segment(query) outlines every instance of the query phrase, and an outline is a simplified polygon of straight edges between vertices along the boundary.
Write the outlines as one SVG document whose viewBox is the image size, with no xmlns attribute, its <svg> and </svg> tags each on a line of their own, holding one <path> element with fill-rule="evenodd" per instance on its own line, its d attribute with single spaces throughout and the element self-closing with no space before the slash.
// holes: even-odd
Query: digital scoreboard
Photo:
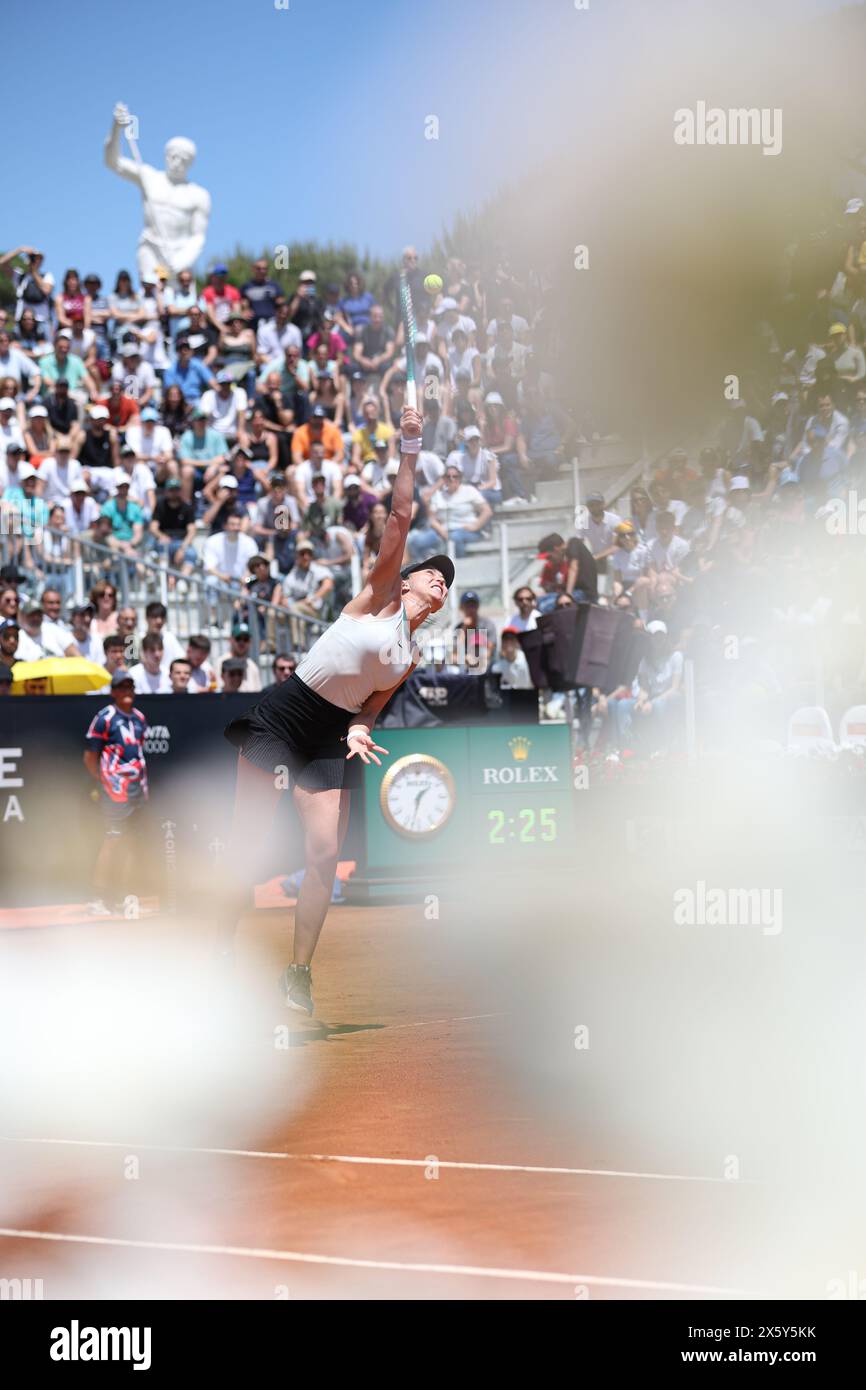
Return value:
<svg viewBox="0 0 866 1390">
<path fill-rule="evenodd" d="M 363 882 L 383 887 L 389 878 L 402 882 L 426 876 L 434 868 L 453 873 L 477 869 L 480 864 L 530 868 L 574 859 L 571 751 L 567 725 L 522 726 L 479 726 L 425 730 L 377 730 L 376 739 L 390 751 L 380 767 L 371 764 L 364 768 L 364 812 L 363 839 L 367 863 L 358 863 L 358 889 Z"/>
</svg>

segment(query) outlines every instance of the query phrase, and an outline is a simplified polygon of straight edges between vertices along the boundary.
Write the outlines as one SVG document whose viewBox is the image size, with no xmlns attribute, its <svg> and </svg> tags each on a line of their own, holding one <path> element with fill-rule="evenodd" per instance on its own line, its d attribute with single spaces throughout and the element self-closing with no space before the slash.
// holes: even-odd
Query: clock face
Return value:
<svg viewBox="0 0 866 1390">
<path fill-rule="evenodd" d="M 382 782 L 380 792 L 380 805 L 385 819 L 392 829 L 406 838 L 421 839 L 435 835 L 448 822 L 456 803 L 456 792 L 454 780 L 448 768 L 437 758 L 422 753 L 401 758 L 390 768 Z"/>
</svg>

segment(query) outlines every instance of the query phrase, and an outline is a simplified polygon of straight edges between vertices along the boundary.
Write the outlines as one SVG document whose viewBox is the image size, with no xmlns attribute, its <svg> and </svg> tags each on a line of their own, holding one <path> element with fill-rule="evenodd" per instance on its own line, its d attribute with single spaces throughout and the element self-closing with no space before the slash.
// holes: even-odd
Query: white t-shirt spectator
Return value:
<svg viewBox="0 0 866 1390">
<path fill-rule="evenodd" d="M 618 548 L 613 555 L 609 557 L 609 564 L 612 571 L 623 584 L 628 584 L 632 583 L 643 575 L 649 567 L 650 561 L 650 553 L 649 546 L 640 542 L 633 550 Z"/>
<path fill-rule="evenodd" d="M 70 645 L 74 645 L 79 656 L 100 666 L 104 665 L 104 647 L 102 638 L 91 632 L 84 641 L 78 640 L 73 633 L 69 633 L 64 652 Z M 58 641 L 63 641 L 63 636 L 58 634 Z"/>
<path fill-rule="evenodd" d="M 577 529 L 576 533 L 578 538 L 586 543 L 593 555 L 597 555 L 610 548 L 615 542 L 614 529 L 620 522 L 622 518 L 614 512 L 605 510 L 602 519 L 596 522 L 588 512 L 585 525 Z"/>
<path fill-rule="evenodd" d="M 663 546 L 661 541 L 656 537 L 649 544 L 648 548 L 652 566 L 659 572 L 663 572 L 677 569 L 690 550 L 689 543 L 682 538 L 674 535 L 667 547 Z"/>
<path fill-rule="evenodd" d="M 265 357 L 269 360 L 277 358 L 285 353 L 286 348 L 294 346 L 301 350 L 303 346 L 303 339 L 300 329 L 295 325 L 289 322 L 279 331 L 275 319 L 260 322 L 257 333 L 257 350 L 260 355 Z"/>
<path fill-rule="evenodd" d="M 511 662 L 501 655 L 493 664 L 491 668 L 492 672 L 500 675 L 501 679 L 500 684 L 503 689 L 532 689 L 533 685 L 526 657 L 522 650 L 518 650 L 515 657 Z"/>
<path fill-rule="evenodd" d="M 111 379 L 120 382 L 124 385 L 124 393 L 134 399 L 140 399 L 146 390 L 156 387 L 156 376 L 152 365 L 142 358 L 134 370 L 130 367 L 129 360 L 119 357 L 112 368 Z"/>
<path fill-rule="evenodd" d="M 461 370 L 468 372 L 474 381 L 473 364 L 480 354 L 476 347 L 467 346 L 461 353 L 452 345 L 448 350 L 448 356 L 451 384 L 456 387 L 457 372 Z"/>
<path fill-rule="evenodd" d="M 238 419 L 246 414 L 248 403 L 247 394 L 243 388 L 234 387 L 224 399 L 219 391 L 211 388 L 203 392 L 198 407 L 209 416 L 209 422 L 212 427 L 225 437 L 236 437 L 238 428 Z"/>
<path fill-rule="evenodd" d="M 436 453 L 429 450 L 423 450 L 418 453 L 416 464 L 416 482 L 419 486 L 431 487 L 443 476 L 445 465 Z"/>
<path fill-rule="evenodd" d="M 460 484 L 454 492 L 449 493 L 442 489 L 433 494 L 429 506 L 437 521 L 445 525 L 448 530 L 464 528 L 471 525 L 484 505 L 483 497 L 475 487 L 468 484 Z"/>
<path fill-rule="evenodd" d="M 65 467 L 61 467 L 57 458 L 51 456 L 42 460 L 39 470 L 39 476 L 44 484 L 43 497 L 47 504 L 62 503 L 69 497 L 72 484 L 82 478 L 82 468 L 80 462 L 76 459 L 68 457 Z"/>
<path fill-rule="evenodd" d="M 166 426 L 157 423 L 149 433 L 141 423 L 131 424 L 126 426 L 125 435 L 126 441 L 140 459 L 149 460 L 160 457 L 171 456 L 173 448 L 171 432 Z"/>
<path fill-rule="evenodd" d="M 296 481 L 310 503 L 316 498 L 312 488 L 312 478 L 315 472 L 321 472 L 325 478 L 326 492 L 328 496 L 334 495 L 335 489 L 342 479 L 343 471 L 340 465 L 331 460 L 325 459 L 321 464 L 314 468 L 312 460 L 305 460 L 296 466 L 294 475 Z"/>
<path fill-rule="evenodd" d="M 79 535 L 89 530 L 100 513 L 100 508 L 93 497 L 86 496 L 79 512 L 74 508 L 70 498 L 67 498 L 63 504 L 67 530 L 74 535 Z"/>
<path fill-rule="evenodd" d="M 142 663 L 137 663 L 129 669 L 129 675 L 133 678 L 135 693 L 140 694 L 171 694 L 171 685 L 167 668 L 161 666 L 156 676 L 149 673 Z"/>
<path fill-rule="evenodd" d="M 203 557 L 204 569 L 208 571 L 216 570 L 222 573 L 227 573 L 234 579 L 240 580 L 245 575 L 249 561 L 257 551 L 257 546 L 251 536 L 239 531 L 232 536 L 227 531 L 208 537 L 204 547 Z"/>
<path fill-rule="evenodd" d="M 25 353 L 11 344 L 8 353 L 4 356 L 0 353 L 0 379 L 8 377 L 14 378 L 19 388 L 27 386 L 38 369 L 32 360 Z"/>
</svg>

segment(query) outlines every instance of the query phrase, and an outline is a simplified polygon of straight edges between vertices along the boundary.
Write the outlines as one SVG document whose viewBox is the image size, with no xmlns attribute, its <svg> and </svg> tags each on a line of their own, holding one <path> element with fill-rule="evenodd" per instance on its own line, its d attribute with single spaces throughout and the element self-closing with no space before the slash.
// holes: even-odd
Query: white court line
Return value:
<svg viewBox="0 0 866 1390">
<path fill-rule="evenodd" d="M 670 1282 L 490 1267 L 359 1259 L 270 1249 L 137 1240 L 130 1239 L 0 1228 L 0 1238 L 27 1239 L 182 1253 L 201 1254 L 324 1265 L 374 1270 L 437 1274 L 557 1284 L 586 1285 L 736 1297 L 760 1297 L 742 1290 Z"/>
<path fill-rule="evenodd" d="M 355 1156 L 309 1153 L 290 1153 L 278 1151 L 252 1151 L 228 1148 L 155 1145 L 74 1139 L 0 1136 L 0 1142 L 8 1144 L 32 1144 L 123 1149 L 127 1152 L 157 1152 L 222 1156 L 283 1161 L 309 1161 L 363 1165 L 425 1168 L 431 1166 L 433 1160 L 371 1156 Z M 450 1170 L 580 1176 L 713 1184 L 732 1186 L 752 1185 L 756 1180 L 738 1180 L 734 1183 L 727 1179 L 705 1176 L 551 1166 L 505 1164 L 440 1160 L 435 1161 L 437 1168 Z"/>
</svg>

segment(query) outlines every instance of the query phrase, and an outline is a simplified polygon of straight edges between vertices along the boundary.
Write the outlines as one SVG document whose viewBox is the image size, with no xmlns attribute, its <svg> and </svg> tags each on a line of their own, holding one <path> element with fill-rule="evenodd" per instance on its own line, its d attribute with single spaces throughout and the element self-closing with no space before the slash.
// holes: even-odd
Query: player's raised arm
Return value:
<svg viewBox="0 0 866 1390">
<path fill-rule="evenodd" d="M 422 417 L 418 411 L 406 406 L 401 415 L 400 466 L 393 485 L 391 511 L 381 541 L 377 560 L 369 577 L 368 586 L 377 597 L 384 597 L 398 585 L 406 542 L 412 516 L 416 464 L 421 441 Z"/>
</svg>

